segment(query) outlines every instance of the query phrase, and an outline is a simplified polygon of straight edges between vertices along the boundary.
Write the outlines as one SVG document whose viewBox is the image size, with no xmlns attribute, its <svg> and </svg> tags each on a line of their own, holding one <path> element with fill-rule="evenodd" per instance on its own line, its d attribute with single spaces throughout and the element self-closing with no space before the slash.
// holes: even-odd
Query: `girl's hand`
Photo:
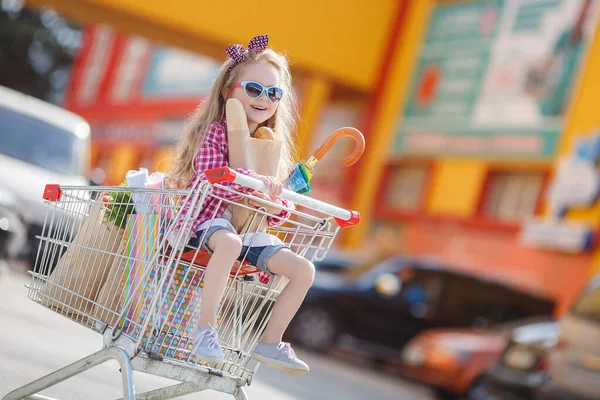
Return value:
<svg viewBox="0 0 600 400">
<path fill-rule="evenodd" d="M 268 190 L 268 194 L 272 197 L 277 197 L 282 194 L 283 188 L 283 183 L 271 176 L 260 175 L 256 178 L 260 180 L 266 185 Z"/>
<path fill-rule="evenodd" d="M 254 200 L 249 200 L 248 203 L 257 208 L 265 207 L 266 212 L 272 215 L 278 215 L 282 212 L 282 208 L 265 204 Z M 251 195 L 281 205 L 281 201 L 276 197 L 270 196 L 261 192 L 255 192 Z"/>
</svg>

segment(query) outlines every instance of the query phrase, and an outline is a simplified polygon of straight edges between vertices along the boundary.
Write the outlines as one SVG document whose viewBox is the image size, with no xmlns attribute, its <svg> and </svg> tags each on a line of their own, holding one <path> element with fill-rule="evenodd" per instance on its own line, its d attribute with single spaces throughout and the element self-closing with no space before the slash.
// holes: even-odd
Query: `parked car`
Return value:
<svg viewBox="0 0 600 400">
<path fill-rule="evenodd" d="M 538 398 L 542 400 L 556 400 L 560 399 L 579 400 L 600 399 L 600 276 L 591 282 L 571 308 L 570 312 L 560 323 L 560 331 L 557 343 L 549 353 L 548 363 L 549 379 L 538 389 Z"/>
<path fill-rule="evenodd" d="M 320 271 L 333 272 L 338 272 L 342 273 L 353 267 L 357 265 L 357 260 L 355 256 L 351 253 L 346 253 L 346 252 L 330 250 L 327 255 L 323 260 L 314 262 L 315 269 Z"/>
<path fill-rule="evenodd" d="M 326 272 L 332 275 L 342 274 L 355 267 L 356 258 L 352 254 L 338 251 L 329 251 L 326 257 L 321 261 L 314 261 L 315 270 L 321 273 Z M 261 321 L 265 318 L 267 313 L 272 309 L 273 303 L 262 301 L 268 293 L 269 287 L 260 285 L 254 288 L 247 296 L 246 302 L 247 306 L 244 309 L 244 318 L 252 318 Z M 227 291 L 225 295 L 227 302 L 235 301 L 235 297 L 233 292 Z M 252 275 L 245 278 L 255 280 Z M 254 298 L 252 301 L 250 298 Z"/>
<path fill-rule="evenodd" d="M 16 91 L 0 87 L 0 166 L 0 212 L 6 216 L 0 216 L 3 226 L 8 229 L 0 229 L 5 236 L 2 240 L 4 253 L 11 253 L 15 250 L 7 248 L 14 245 L 15 229 L 26 229 L 27 246 L 21 245 L 20 254 L 33 258 L 37 250 L 35 235 L 39 234 L 45 218 L 46 208 L 42 196 L 46 184 L 51 183 L 66 185 L 86 185 L 89 165 L 90 128 L 87 122 L 78 116 L 61 108 Z"/>
<path fill-rule="evenodd" d="M 527 325 L 514 330 L 507 345 L 497 363 L 493 365 L 475 387 L 470 392 L 468 400 L 493 400 L 497 399 L 516 400 L 536 400 L 536 390 L 547 380 L 548 352 L 555 344 L 559 334 L 559 323 L 552 321 L 548 321 Z"/>
<path fill-rule="evenodd" d="M 426 262 L 398 257 L 387 260 L 357 276 L 355 267 L 347 274 L 317 273 L 314 283 L 300 309 L 292 321 L 288 333 L 290 340 L 303 347 L 321 352 L 327 352 L 336 345 L 342 336 L 351 338 L 357 349 L 375 361 L 399 363 L 403 346 L 417 334 L 426 329 L 442 327 L 469 327 L 486 322 L 501 322 L 533 316 L 551 316 L 554 308 L 554 302 L 510 287 L 500 283 Z"/>
<path fill-rule="evenodd" d="M 404 375 L 430 385 L 434 388 L 439 399 L 452 399 L 470 395 L 479 391 L 483 375 L 501 356 L 514 331 L 539 319 L 526 319 L 495 325 L 488 329 L 436 329 L 424 331 L 409 342 L 405 347 L 402 354 L 403 366 L 402 370 Z"/>
<path fill-rule="evenodd" d="M 12 260 L 18 258 L 22 251 L 27 245 L 28 233 L 25 225 L 21 218 L 18 210 L 19 206 L 15 198 L 10 195 L 10 192 L 0 192 L 0 261 L 5 260 Z"/>
</svg>

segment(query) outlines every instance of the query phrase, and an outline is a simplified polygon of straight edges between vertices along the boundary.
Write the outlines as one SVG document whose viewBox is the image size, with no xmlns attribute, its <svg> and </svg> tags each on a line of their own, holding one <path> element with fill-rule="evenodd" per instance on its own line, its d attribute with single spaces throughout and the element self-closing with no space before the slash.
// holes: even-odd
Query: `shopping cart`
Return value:
<svg viewBox="0 0 600 400">
<path fill-rule="evenodd" d="M 218 319 L 218 331 L 225 358 L 223 363 L 204 363 L 191 354 L 192 338 L 201 304 L 202 278 L 209 255 L 202 249 L 189 248 L 187 234 L 206 196 L 213 196 L 232 207 L 244 207 L 251 212 L 250 226 L 243 236 L 244 243 L 254 240 L 252 233 L 264 225 L 271 216 L 266 210 L 269 202 L 220 184 L 227 181 L 260 191 L 267 190 L 262 182 L 226 168 L 204 171 L 209 181 L 197 179 L 190 190 L 158 189 L 139 189 L 123 187 L 82 187 L 47 185 L 44 195 L 48 208 L 31 282 L 28 286 L 30 299 L 103 335 L 103 345 L 101 350 L 5 395 L 4 400 L 28 398 L 49 399 L 38 392 L 110 360 L 117 360 L 120 365 L 124 399 L 166 399 L 210 389 L 230 394 L 239 399 L 247 399 L 243 387 L 250 384 L 259 364 L 249 356 L 268 323 L 273 304 L 288 281 L 284 276 L 264 276 L 244 259 L 233 265 L 220 308 Z M 276 235 L 295 252 L 313 261 L 323 260 L 340 229 L 358 223 L 359 214 L 286 190 L 281 197 L 301 206 L 303 210 L 289 209 L 291 215 L 279 226 L 266 228 L 268 233 Z M 133 370 L 176 380 L 178 384 L 135 395 Z M 232 202 L 212 191 L 216 187 L 262 203 L 265 207 L 255 208 L 242 201 Z M 182 213 L 182 204 L 189 204 L 189 214 Z"/>
</svg>

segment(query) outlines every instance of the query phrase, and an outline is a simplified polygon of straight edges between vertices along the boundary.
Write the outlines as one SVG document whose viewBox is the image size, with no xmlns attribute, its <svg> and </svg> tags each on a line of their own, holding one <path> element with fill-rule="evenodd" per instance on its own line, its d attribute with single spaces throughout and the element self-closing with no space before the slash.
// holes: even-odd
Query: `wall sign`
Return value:
<svg viewBox="0 0 600 400">
<path fill-rule="evenodd" d="M 563 218 L 568 209 L 584 209 L 589 208 L 597 202 L 600 191 L 600 172 L 597 167 L 600 160 L 600 134 L 596 134 L 586 138 L 580 138 L 574 147 L 573 154 L 560 160 L 557 171 L 549 189 L 547 201 L 549 209 L 550 218 L 535 218 L 527 222 L 524 226 L 521 233 L 521 239 L 524 244 L 536 247 L 573 252 L 581 252 L 587 250 L 591 246 L 593 237 L 593 229 L 588 223 L 568 221 Z"/>
<path fill-rule="evenodd" d="M 418 61 L 415 75 L 406 106 L 403 110 L 394 149 L 394 153 L 451 154 L 544 158 L 553 156 L 564 124 L 564 117 L 585 49 L 597 20 L 597 0 L 481 0 L 474 2 L 438 5 L 434 10 Z"/>
<path fill-rule="evenodd" d="M 144 97 L 170 97 L 203 96 L 208 94 L 213 82 L 216 78 L 220 64 L 214 59 L 171 47 L 160 47 L 153 52 L 147 77 L 144 83 L 143 92 Z"/>
</svg>

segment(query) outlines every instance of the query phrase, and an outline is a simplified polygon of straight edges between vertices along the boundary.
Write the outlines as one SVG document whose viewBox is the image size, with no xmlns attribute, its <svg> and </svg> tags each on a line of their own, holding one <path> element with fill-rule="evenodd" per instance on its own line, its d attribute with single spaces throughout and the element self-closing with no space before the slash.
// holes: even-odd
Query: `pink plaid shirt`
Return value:
<svg viewBox="0 0 600 400">
<path fill-rule="evenodd" d="M 188 188 L 191 188 L 200 173 L 202 182 L 206 180 L 203 171 L 214 168 L 228 166 L 228 151 L 227 128 L 225 120 L 212 123 L 207 132 L 203 143 L 197 154 L 195 161 L 195 174 L 190 181 Z M 200 225 L 213 217 L 220 218 L 224 213 L 228 203 L 216 198 L 212 196 L 207 197 L 201 206 L 201 210 L 197 218 L 192 225 L 192 236 L 194 237 Z M 214 186 L 212 190 L 213 194 L 223 199 L 234 202 L 242 199 L 241 195 Z M 283 223 L 283 219 L 289 217 L 290 212 L 285 209 L 277 216 L 281 218 L 268 217 L 268 225 L 274 227 Z M 225 182 L 220 184 L 242 193 L 250 193 L 254 191 L 238 184 Z M 179 221 L 177 222 L 176 229 L 180 228 L 186 215 L 190 212 L 190 205 L 192 198 L 183 207 Z M 258 175 L 252 170 L 244 168 L 238 168 L 236 173 L 240 173 L 250 176 Z M 283 206 L 291 209 L 291 204 L 285 200 L 281 199 Z"/>
</svg>

